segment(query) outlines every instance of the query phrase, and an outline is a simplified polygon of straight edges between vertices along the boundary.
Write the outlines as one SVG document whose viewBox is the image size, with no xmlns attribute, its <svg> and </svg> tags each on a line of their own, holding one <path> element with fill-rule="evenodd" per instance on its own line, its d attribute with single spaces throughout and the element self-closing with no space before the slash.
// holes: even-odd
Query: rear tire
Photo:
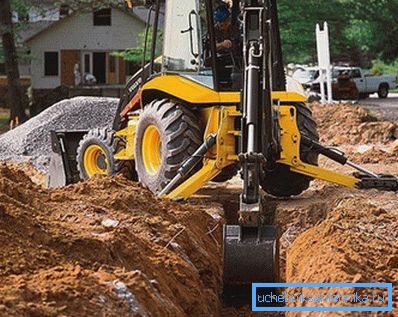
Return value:
<svg viewBox="0 0 398 317">
<path fill-rule="evenodd" d="M 137 126 L 135 150 L 136 166 L 137 171 L 140 182 L 154 193 L 157 194 L 175 177 L 181 165 L 195 152 L 202 142 L 202 134 L 199 125 L 198 118 L 193 111 L 189 109 L 179 102 L 164 99 L 162 100 L 155 100 L 148 104 L 141 115 Z"/>
<path fill-rule="evenodd" d="M 383 84 L 379 86 L 378 94 L 379 98 L 384 99 L 388 97 L 389 91 L 389 86 L 387 84 Z"/>
<path fill-rule="evenodd" d="M 287 197 L 299 195 L 308 188 L 313 178 L 290 171 L 290 167 L 283 164 L 277 164 L 272 171 L 267 171 L 264 179 L 261 185 L 262 185 L 263 190 L 272 195 L 278 197 Z M 298 127 L 302 135 L 303 134 L 315 141 L 319 141 L 319 136 L 317 132 L 317 124 L 313 118 L 311 110 L 303 104 L 296 104 Z M 314 165 L 318 165 L 318 154 L 314 152 L 302 144 L 300 148 L 300 157 L 303 162 Z"/>
<path fill-rule="evenodd" d="M 107 128 L 97 128 L 89 131 L 80 142 L 77 151 L 77 159 L 79 175 L 82 180 L 87 180 L 91 178 L 95 175 L 104 175 L 113 176 L 118 174 L 122 174 L 127 178 L 131 180 L 138 180 L 135 170 L 134 161 L 125 161 L 117 160 L 113 157 L 125 146 L 124 140 L 116 136 L 115 137 L 115 132 Z"/>
</svg>

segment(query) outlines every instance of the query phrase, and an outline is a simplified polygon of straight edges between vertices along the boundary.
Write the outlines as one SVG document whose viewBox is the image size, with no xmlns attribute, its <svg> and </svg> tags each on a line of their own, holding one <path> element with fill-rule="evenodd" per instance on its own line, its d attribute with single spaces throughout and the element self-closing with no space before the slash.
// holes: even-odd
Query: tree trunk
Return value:
<svg viewBox="0 0 398 317">
<path fill-rule="evenodd" d="M 0 29 L 5 59 L 5 64 L 8 82 L 8 93 L 10 112 L 10 123 L 15 126 L 26 119 L 26 116 L 23 108 L 22 93 L 20 82 L 20 76 L 18 66 L 18 62 L 15 42 L 13 28 L 11 7 L 10 4 L 10 0 L 0 0 Z"/>
</svg>

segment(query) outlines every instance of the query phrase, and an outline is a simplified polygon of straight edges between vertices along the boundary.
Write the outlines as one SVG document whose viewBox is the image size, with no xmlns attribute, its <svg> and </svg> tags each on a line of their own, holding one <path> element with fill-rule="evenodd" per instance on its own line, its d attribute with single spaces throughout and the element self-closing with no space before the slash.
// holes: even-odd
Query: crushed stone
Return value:
<svg viewBox="0 0 398 317">
<path fill-rule="evenodd" d="M 18 127 L 0 136 L 0 161 L 30 162 L 41 171 L 46 172 L 50 161 L 51 149 L 50 130 L 84 130 L 99 127 L 111 127 L 118 104 L 118 99 L 114 98 L 92 97 L 77 97 L 70 99 L 64 100 L 54 105 Z"/>
</svg>

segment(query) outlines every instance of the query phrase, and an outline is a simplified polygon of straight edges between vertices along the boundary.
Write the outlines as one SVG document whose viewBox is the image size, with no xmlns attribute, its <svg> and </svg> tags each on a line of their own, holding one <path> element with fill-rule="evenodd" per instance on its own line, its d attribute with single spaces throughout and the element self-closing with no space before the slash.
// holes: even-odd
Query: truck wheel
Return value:
<svg viewBox="0 0 398 317">
<path fill-rule="evenodd" d="M 383 84 L 379 86 L 378 94 L 379 98 L 380 98 L 384 99 L 388 97 L 389 91 L 389 86 L 387 84 Z"/>
<path fill-rule="evenodd" d="M 118 153 L 124 146 L 124 140 L 118 137 L 116 137 L 114 131 L 107 128 L 97 128 L 89 131 L 80 142 L 77 151 L 77 159 L 79 175 L 82 180 L 87 180 L 91 178 L 95 175 L 104 175 L 113 176 L 118 174 L 122 174 L 130 180 L 138 180 L 137 176 L 135 172 L 134 161 L 125 161 L 115 160 L 114 155 Z"/>
<path fill-rule="evenodd" d="M 179 168 L 196 150 L 202 142 L 202 134 L 199 125 L 198 119 L 194 112 L 189 109 L 179 102 L 164 99 L 162 100 L 156 100 L 147 105 L 141 115 L 137 126 L 135 147 L 136 167 L 140 182 L 154 193 L 159 193 L 176 175 Z"/>
<path fill-rule="evenodd" d="M 282 164 L 277 164 L 273 170 L 267 171 L 264 179 L 261 185 L 262 185 L 263 190 L 272 195 L 278 197 L 287 197 L 299 195 L 309 187 L 310 183 L 313 179 L 310 177 L 293 172 L 291 172 L 289 166 Z M 313 118 L 312 113 L 304 104 L 296 104 L 298 126 L 301 133 L 314 140 L 319 142 L 319 136 L 317 132 L 317 124 Z M 318 154 L 312 151 L 304 145 L 301 145 L 300 150 L 300 157 L 303 162 L 314 165 L 318 165 Z"/>
</svg>

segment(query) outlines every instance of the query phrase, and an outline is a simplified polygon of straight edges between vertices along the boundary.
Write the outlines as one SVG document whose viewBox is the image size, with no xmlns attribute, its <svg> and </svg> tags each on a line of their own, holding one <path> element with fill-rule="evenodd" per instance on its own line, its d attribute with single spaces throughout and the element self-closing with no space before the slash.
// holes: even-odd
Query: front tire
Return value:
<svg viewBox="0 0 398 317">
<path fill-rule="evenodd" d="M 87 180 L 96 175 L 102 175 L 113 176 L 118 174 L 122 174 L 127 178 L 131 180 L 138 180 L 137 176 L 135 172 L 134 161 L 123 161 L 117 160 L 113 157 L 124 147 L 125 143 L 121 138 L 115 136 L 115 132 L 107 128 L 97 128 L 89 131 L 80 142 L 77 151 L 77 159 L 79 175 L 82 180 Z"/>
<path fill-rule="evenodd" d="M 202 142 L 202 134 L 199 125 L 198 119 L 194 112 L 180 102 L 165 99 L 161 100 L 155 100 L 148 104 L 141 115 L 137 126 L 135 150 L 136 166 L 137 171 L 140 182 L 154 193 L 157 194 L 175 177 L 180 167 L 196 150 Z"/>
<path fill-rule="evenodd" d="M 310 184 L 313 179 L 307 176 L 290 171 L 290 167 L 283 164 L 276 164 L 275 168 L 271 171 L 267 171 L 264 179 L 261 184 L 264 191 L 276 197 L 284 197 L 297 196 L 307 189 L 308 189 Z M 295 105 L 297 112 L 297 123 L 301 134 L 305 135 L 315 141 L 319 141 L 319 136 L 317 132 L 317 125 L 313 117 L 310 109 L 305 104 L 297 104 Z M 303 162 L 313 165 L 318 165 L 318 154 L 314 152 L 302 144 L 300 148 L 300 157 Z"/>
</svg>

